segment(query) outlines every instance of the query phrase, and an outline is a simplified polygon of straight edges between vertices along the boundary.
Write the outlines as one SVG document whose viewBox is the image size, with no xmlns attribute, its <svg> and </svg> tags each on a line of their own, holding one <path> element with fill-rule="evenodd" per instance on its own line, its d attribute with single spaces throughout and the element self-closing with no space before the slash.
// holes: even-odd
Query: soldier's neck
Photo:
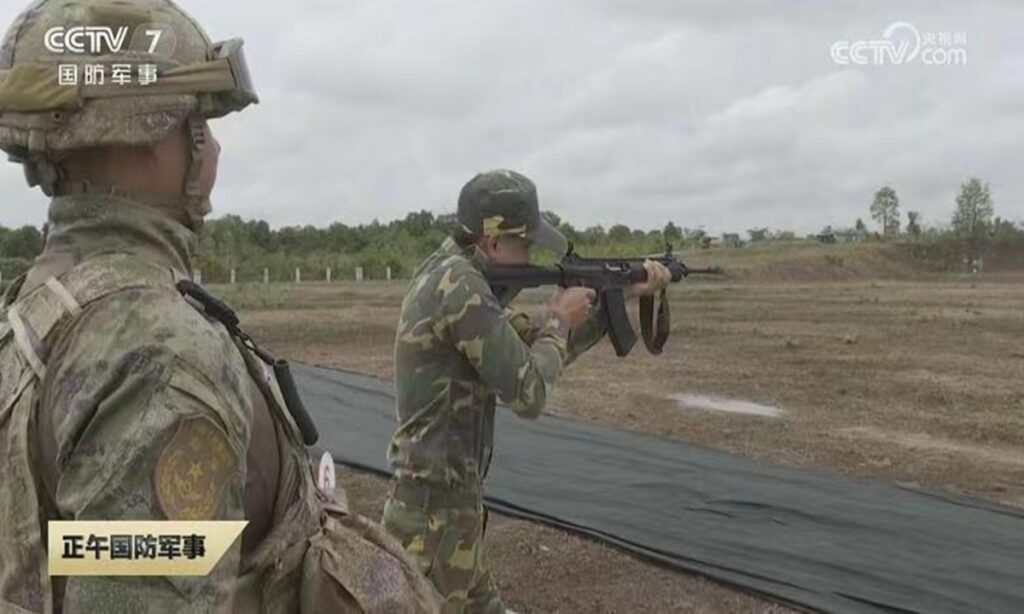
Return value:
<svg viewBox="0 0 1024 614">
<path fill-rule="evenodd" d="M 460 254 L 467 258 L 474 267 L 482 271 L 487 265 L 489 260 L 485 253 L 474 244 L 466 246 L 460 246 L 452 237 L 447 237 L 440 247 L 441 252 L 448 255 Z"/>
<path fill-rule="evenodd" d="M 191 260 L 197 244 L 196 234 L 164 211 L 120 196 L 104 194 L 81 194 L 54 198 L 49 208 L 47 240 L 42 254 L 36 259 L 23 287 L 23 293 L 44 282 L 49 276 L 59 276 L 79 263 L 102 254 L 125 253 L 145 258 L 155 264 L 173 269 L 183 276 L 191 275 Z"/>
</svg>

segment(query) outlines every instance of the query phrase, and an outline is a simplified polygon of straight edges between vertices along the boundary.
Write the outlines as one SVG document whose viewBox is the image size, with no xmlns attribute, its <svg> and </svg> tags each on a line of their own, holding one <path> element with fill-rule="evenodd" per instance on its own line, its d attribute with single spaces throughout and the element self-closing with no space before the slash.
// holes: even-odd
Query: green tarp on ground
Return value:
<svg viewBox="0 0 1024 614">
<path fill-rule="evenodd" d="M 519 420 L 509 411 L 499 411 L 496 432 L 496 452 L 486 487 L 488 504 L 497 511 L 535 520 L 599 538 L 661 563 L 707 576 L 794 604 L 826 612 L 1024 613 L 1024 512 L 978 500 L 909 490 L 886 483 L 853 480 L 834 474 L 761 465 L 743 457 L 671 440 L 545 416 L 536 421 Z M 296 364 L 295 376 L 304 400 L 320 430 L 320 443 L 339 463 L 387 475 L 385 449 L 395 426 L 393 384 L 364 375 Z"/>
</svg>

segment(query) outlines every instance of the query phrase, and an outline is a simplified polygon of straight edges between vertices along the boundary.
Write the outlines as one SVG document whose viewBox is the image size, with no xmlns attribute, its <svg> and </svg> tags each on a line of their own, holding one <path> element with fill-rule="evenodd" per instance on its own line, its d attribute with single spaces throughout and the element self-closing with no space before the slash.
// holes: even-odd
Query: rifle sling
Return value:
<svg viewBox="0 0 1024 614">
<path fill-rule="evenodd" d="M 661 354 L 669 335 L 670 327 L 670 313 L 666 290 L 662 289 L 660 293 L 656 325 L 654 318 L 654 296 L 640 296 L 640 320 L 642 336 L 646 347 L 651 354 L 656 355 Z"/>
</svg>

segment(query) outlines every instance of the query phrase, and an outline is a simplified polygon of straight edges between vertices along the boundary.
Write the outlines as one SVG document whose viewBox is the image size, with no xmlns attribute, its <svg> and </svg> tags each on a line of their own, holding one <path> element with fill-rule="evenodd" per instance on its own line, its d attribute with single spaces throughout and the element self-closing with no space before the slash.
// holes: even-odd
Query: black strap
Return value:
<svg viewBox="0 0 1024 614">
<path fill-rule="evenodd" d="M 656 324 L 654 318 L 654 296 L 640 296 L 640 320 L 642 336 L 646 347 L 651 354 L 656 355 L 661 354 L 670 332 L 670 318 L 669 303 L 666 289 L 662 289 L 659 296 L 659 304 Z"/>
<path fill-rule="evenodd" d="M 494 446 L 495 414 L 495 407 L 496 399 L 492 394 L 485 403 L 485 406 L 481 412 L 481 422 L 479 435 L 482 439 L 481 444 L 483 448 L 478 455 L 478 459 L 481 483 L 486 479 L 493 458 Z"/>
<path fill-rule="evenodd" d="M 239 327 L 239 318 L 230 306 L 211 295 L 199 285 L 190 280 L 184 279 L 177 282 L 176 287 L 183 296 L 191 299 L 201 307 L 205 313 L 223 324 L 231 336 L 240 340 L 242 344 L 273 369 L 287 409 L 298 426 L 305 444 L 314 445 L 319 439 L 318 431 L 302 401 L 290 371 L 290 364 L 285 360 L 277 358 L 257 345 L 252 338 Z"/>
</svg>

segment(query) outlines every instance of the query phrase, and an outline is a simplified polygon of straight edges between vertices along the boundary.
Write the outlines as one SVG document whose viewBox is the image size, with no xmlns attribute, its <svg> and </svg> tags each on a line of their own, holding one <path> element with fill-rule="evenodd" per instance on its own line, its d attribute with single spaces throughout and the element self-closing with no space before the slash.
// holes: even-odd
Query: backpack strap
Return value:
<svg viewBox="0 0 1024 614">
<path fill-rule="evenodd" d="M 45 377 L 45 365 L 40 354 L 41 344 L 33 328 L 23 318 L 21 314 L 22 304 L 16 303 L 8 309 L 7 318 L 13 334 L 15 342 L 23 357 L 40 380 Z"/>
<path fill-rule="evenodd" d="M 57 327 L 77 317 L 90 304 L 111 294 L 128 289 L 162 287 L 174 291 L 174 283 L 180 276 L 172 268 L 157 265 L 135 255 L 123 254 L 107 254 L 81 263 L 58 278 L 52 277 L 27 294 L 17 299 L 7 310 L 8 324 L 21 354 L 40 380 L 45 377 L 49 347 L 45 340 Z"/>
</svg>

